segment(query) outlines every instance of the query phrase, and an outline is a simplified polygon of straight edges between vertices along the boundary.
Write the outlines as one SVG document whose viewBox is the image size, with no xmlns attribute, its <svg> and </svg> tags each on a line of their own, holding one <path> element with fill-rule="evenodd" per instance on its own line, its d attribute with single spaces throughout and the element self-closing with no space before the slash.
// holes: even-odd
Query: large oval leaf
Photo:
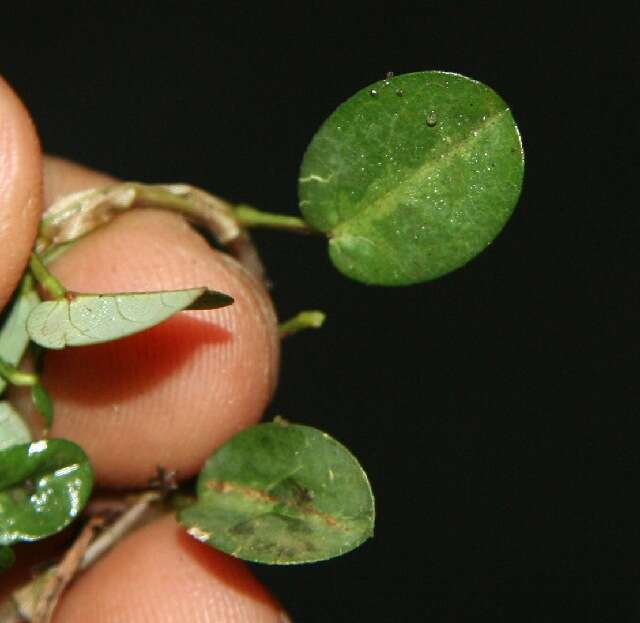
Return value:
<svg viewBox="0 0 640 623">
<path fill-rule="evenodd" d="M 22 418 L 15 410 L 10 403 L 3 401 L 0 404 L 0 450 L 16 445 L 27 443 L 31 441 L 31 435 L 29 429 Z"/>
<path fill-rule="evenodd" d="M 15 556 L 12 550 L 8 547 L 4 546 L 0 546 L 0 572 L 4 571 L 12 566 L 15 560 Z"/>
<path fill-rule="evenodd" d="M 234 556 L 250 561 L 274 564 L 305 563 L 334 557 L 352 550 L 372 535 L 374 518 L 373 496 L 366 475 L 354 457 L 340 444 L 326 434 L 307 426 L 271 423 L 253 427 L 238 434 L 220 448 L 209 458 L 198 479 L 198 502 L 180 512 L 179 519 L 192 536 Z"/>
<path fill-rule="evenodd" d="M 11 447 L 0 452 L 0 545 L 8 545 L 20 541 L 34 541 L 58 532 L 68 525 L 82 510 L 91 492 L 93 481 L 93 471 L 86 455 L 78 446 L 66 440 L 52 439 Z"/>
<path fill-rule="evenodd" d="M 213 309 L 231 304 L 233 300 L 230 296 L 203 288 L 193 288 L 184 290 L 153 292 L 104 294 L 70 294 L 66 298 L 42 302 L 28 315 L 27 328 L 32 340 L 49 349 L 61 349 L 67 346 L 88 345 L 117 339 L 149 328 L 167 319 L 179 311 L 190 309 Z"/>
<path fill-rule="evenodd" d="M 11 365 L 16 366 L 20 363 L 29 343 L 29 336 L 26 329 L 26 322 L 29 315 L 40 300 L 38 294 L 30 287 L 23 286 L 16 297 L 10 312 L 0 330 L 0 358 Z M 7 382 L 0 376 L 0 395 L 4 390 Z"/>
<path fill-rule="evenodd" d="M 310 143 L 302 163 L 299 182 L 300 209 L 310 225 L 328 234 L 330 258 L 338 269 L 351 278 L 370 284 L 395 285 L 411 284 L 436 278 L 465 264 L 491 242 L 506 223 L 520 195 L 523 173 L 523 152 L 518 130 L 506 103 L 487 86 L 457 74 L 441 72 L 422 72 L 398 76 L 368 86 L 339 107 L 327 120 Z"/>
</svg>

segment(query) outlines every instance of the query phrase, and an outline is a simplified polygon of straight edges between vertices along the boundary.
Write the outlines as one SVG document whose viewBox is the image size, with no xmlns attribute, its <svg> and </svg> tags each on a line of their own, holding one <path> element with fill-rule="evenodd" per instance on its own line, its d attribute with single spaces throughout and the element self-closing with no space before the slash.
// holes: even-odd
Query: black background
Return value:
<svg viewBox="0 0 640 623">
<path fill-rule="evenodd" d="M 493 245 L 470 265 L 429 285 L 390 290 L 351 284 L 330 267 L 322 241 L 269 232 L 256 236 L 275 287 L 272 294 L 282 318 L 304 308 L 323 308 L 330 318 L 321 333 L 303 335 L 284 344 L 281 387 L 268 413 L 324 428 L 351 448 L 368 470 L 378 501 L 376 538 L 342 559 L 296 568 L 255 567 L 256 574 L 286 603 L 296 621 L 567 621 L 631 621 L 640 615 L 639 476 L 637 405 L 637 342 L 632 336 L 639 306 L 631 306 L 638 285 L 636 176 L 630 175 L 637 142 L 637 100 L 630 94 L 639 69 L 630 35 L 639 25 L 612 3 L 595 11 L 577 6 L 570 16 L 518 5 L 509 12 L 481 3 L 388 2 L 353 6 L 305 3 L 290 7 L 274 4 L 138 3 L 137 8 L 69 9 L 62 7 L 4 15 L 0 29 L 0 72 L 11 82 L 32 112 L 46 150 L 131 180 L 192 182 L 229 199 L 280 212 L 295 214 L 297 169 L 306 144 L 327 115 L 355 91 L 393 71 L 440 69 L 459 72 L 489 84 L 509 103 L 523 135 L 527 161 L 523 195 L 512 220 Z"/>
</svg>

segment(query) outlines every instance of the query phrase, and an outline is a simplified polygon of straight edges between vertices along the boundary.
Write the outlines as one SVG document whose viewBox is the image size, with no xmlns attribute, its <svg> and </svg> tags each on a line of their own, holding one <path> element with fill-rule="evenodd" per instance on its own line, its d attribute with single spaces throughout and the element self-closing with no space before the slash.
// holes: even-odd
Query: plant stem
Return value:
<svg viewBox="0 0 640 623">
<path fill-rule="evenodd" d="M 146 492 L 141 495 L 135 503 L 131 506 L 110 526 L 99 535 L 87 549 L 79 566 L 80 570 L 84 570 L 90 566 L 116 543 L 147 520 L 156 516 L 153 505 L 161 499 L 161 495 L 157 492 Z"/>
<path fill-rule="evenodd" d="M 297 217 L 285 215 L 281 215 L 260 211 L 250 206 L 241 204 L 233 208 L 233 212 L 236 219 L 241 226 L 251 228 L 259 227 L 285 230 L 303 234 L 320 233 L 312 228 L 302 219 Z"/>
<path fill-rule="evenodd" d="M 159 516 L 165 512 L 162 508 L 158 508 L 156 503 L 162 498 L 158 492 L 147 492 L 140 495 L 132 506 L 95 538 L 83 553 L 78 565 L 78 571 L 84 570 L 92 565 L 113 546 L 133 530 Z M 16 590 L 8 600 L 0 604 L 0 623 L 20 623 L 26 619 L 31 620 L 38 600 L 48 580 L 56 574 L 58 567 L 55 566 L 47 570 Z"/>
<path fill-rule="evenodd" d="M 83 236 L 82 236 L 70 241 L 58 244 L 54 244 L 46 247 L 46 250 L 39 254 L 39 258 L 44 265 L 47 266 L 60 257 L 70 248 L 76 244 Z M 45 243 L 38 243 L 43 247 Z"/>
<path fill-rule="evenodd" d="M 60 597 L 68 585 L 72 581 L 79 570 L 79 566 L 96 530 L 104 524 L 104 520 L 99 517 L 92 517 L 84 527 L 78 538 L 67 551 L 62 561 L 58 564 L 54 573 L 50 574 L 39 595 L 31 619 L 32 623 L 49 623 L 52 618 Z"/>
<path fill-rule="evenodd" d="M 29 271 L 25 271 L 19 286 L 18 292 L 20 296 L 27 296 L 34 288 L 34 283 L 33 276 Z"/>
<path fill-rule="evenodd" d="M 98 227 L 105 225 L 119 214 L 136 207 L 158 208 L 178 213 L 194 224 L 203 226 L 259 280 L 265 280 L 262 264 L 248 233 L 237 220 L 231 205 L 219 198 L 194 187 L 182 184 L 148 185 L 130 182 L 72 194 L 62 198 L 48 208 L 41 222 L 36 248 L 45 264 L 67 249 L 61 245 L 72 244 Z"/>
<path fill-rule="evenodd" d="M 286 337 L 307 329 L 314 328 L 320 328 L 323 324 L 327 316 L 323 312 L 316 310 L 307 310 L 299 313 L 294 317 L 278 325 L 279 333 L 281 338 Z"/>
<path fill-rule="evenodd" d="M 35 278 L 48 293 L 55 299 L 60 299 L 65 297 L 67 290 L 49 271 L 41 259 L 36 253 L 32 253 L 30 263 L 30 268 L 32 273 Z"/>
<path fill-rule="evenodd" d="M 33 386 L 37 384 L 39 380 L 38 375 L 31 373 L 21 371 L 1 358 L 0 359 L 0 376 L 13 385 L 24 386 Z"/>
</svg>

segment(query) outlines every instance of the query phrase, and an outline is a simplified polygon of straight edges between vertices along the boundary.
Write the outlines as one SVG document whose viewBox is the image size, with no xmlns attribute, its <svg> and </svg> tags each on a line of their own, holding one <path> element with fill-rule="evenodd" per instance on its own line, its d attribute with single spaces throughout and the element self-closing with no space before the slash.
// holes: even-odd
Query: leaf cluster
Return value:
<svg viewBox="0 0 640 623">
<path fill-rule="evenodd" d="M 71 441 L 46 438 L 54 418 L 54 405 L 38 375 L 38 360 L 45 349 L 75 348 L 121 338 L 151 327 L 182 311 L 219 308 L 234 303 L 229 295 L 199 287 L 176 291 L 121 293 L 81 293 L 68 291 L 47 268 L 76 241 L 126 210 L 150 205 L 177 212 L 208 229 L 229 251 L 245 257 L 251 248 L 247 228 L 272 227 L 326 235 L 331 262 L 346 276 L 368 284 L 393 286 L 428 281 L 461 267 L 494 240 L 508 219 L 520 193 L 523 171 L 523 151 L 517 127 L 505 102 L 487 86 L 459 75 L 442 72 L 422 72 L 387 78 L 356 93 L 327 119 L 306 150 L 299 177 L 300 218 L 265 213 L 246 206 L 233 206 L 202 191 L 180 184 L 147 186 L 131 182 L 78 193 L 61 199 L 45 213 L 32 258 L 0 329 L 0 396 L 10 384 L 29 386 L 35 409 L 42 415 L 44 433 L 34 440 L 30 428 L 6 396 L 0 403 L 0 571 L 12 566 L 14 543 L 42 539 L 61 530 L 80 515 L 92 492 L 93 473 L 88 456 Z M 197 479 L 196 498 L 180 497 L 178 518 L 192 536 L 237 557 L 264 563 L 285 564 L 318 561 L 348 552 L 372 535 L 375 513 L 373 495 L 364 471 L 348 450 L 322 431 L 280 420 L 240 432 L 210 456 Z M 322 312 L 305 312 L 280 326 L 282 336 L 323 324 Z M 35 357 L 36 372 L 26 371 L 21 364 L 29 351 Z"/>
</svg>

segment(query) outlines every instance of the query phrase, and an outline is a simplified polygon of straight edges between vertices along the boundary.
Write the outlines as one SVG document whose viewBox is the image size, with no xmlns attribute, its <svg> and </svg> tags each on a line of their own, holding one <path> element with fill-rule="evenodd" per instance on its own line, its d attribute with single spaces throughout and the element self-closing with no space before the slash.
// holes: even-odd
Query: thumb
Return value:
<svg viewBox="0 0 640 623">
<path fill-rule="evenodd" d="M 0 293 L 0 309 L 6 304 L 21 275 L 28 258 L 37 230 L 42 198 L 42 167 L 40 146 L 35 129 L 26 109 L 8 84 L 0 76 Z"/>
</svg>

